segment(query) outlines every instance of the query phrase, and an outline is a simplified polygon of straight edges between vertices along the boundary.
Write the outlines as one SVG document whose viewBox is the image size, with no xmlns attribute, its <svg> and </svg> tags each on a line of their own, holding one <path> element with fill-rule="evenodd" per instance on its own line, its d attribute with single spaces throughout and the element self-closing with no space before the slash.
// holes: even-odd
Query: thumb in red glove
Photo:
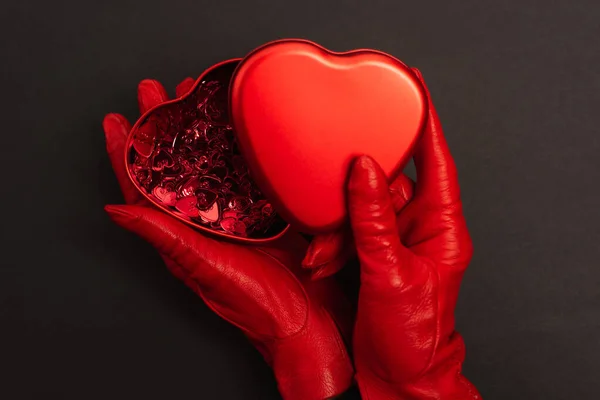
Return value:
<svg viewBox="0 0 600 400">
<path fill-rule="evenodd" d="M 454 311 L 463 274 L 472 256 L 472 244 L 463 214 L 455 165 L 449 152 L 435 109 L 430 103 L 429 121 L 416 150 L 414 158 L 417 171 L 417 181 L 412 199 L 396 214 L 385 175 L 373 159 L 363 156 L 354 163 L 348 185 L 349 209 L 352 231 L 361 268 L 361 284 L 354 338 L 354 349 L 356 377 L 363 398 L 371 400 L 406 399 L 481 399 L 475 387 L 460 373 L 465 354 L 463 339 L 455 330 Z M 411 190 L 412 182 L 403 179 L 407 191 Z"/>
</svg>

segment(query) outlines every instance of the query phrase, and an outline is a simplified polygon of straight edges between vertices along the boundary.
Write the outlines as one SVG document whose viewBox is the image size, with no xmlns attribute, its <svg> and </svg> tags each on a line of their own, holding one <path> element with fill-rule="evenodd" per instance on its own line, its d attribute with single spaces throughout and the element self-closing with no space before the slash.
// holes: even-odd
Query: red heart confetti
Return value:
<svg viewBox="0 0 600 400">
<path fill-rule="evenodd" d="M 158 186 L 152 190 L 153 195 L 163 204 L 171 206 L 175 206 L 177 202 L 177 196 L 175 192 L 168 189 L 164 187 Z"/>
<path fill-rule="evenodd" d="M 227 88 L 233 69 L 227 75 L 215 80 L 202 80 L 193 92 L 178 101 L 158 107 L 136 124 L 130 136 L 128 155 L 130 174 L 137 186 L 151 200 L 180 218 L 197 226 L 232 236 L 248 238 L 268 238 L 282 231 L 286 224 L 273 212 L 271 207 L 249 176 L 247 167 L 240 153 L 228 115 Z"/>
</svg>

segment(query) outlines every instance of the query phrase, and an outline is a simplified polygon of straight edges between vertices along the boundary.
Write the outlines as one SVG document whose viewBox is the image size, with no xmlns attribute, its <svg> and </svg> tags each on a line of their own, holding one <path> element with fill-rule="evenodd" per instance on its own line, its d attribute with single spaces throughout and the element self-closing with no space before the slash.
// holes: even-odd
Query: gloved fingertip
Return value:
<svg viewBox="0 0 600 400">
<path fill-rule="evenodd" d="M 117 113 L 109 113 L 103 118 L 102 125 L 106 135 L 119 134 L 124 134 L 124 136 L 128 133 L 129 123 L 126 118 L 122 115 Z"/>
<path fill-rule="evenodd" d="M 131 212 L 128 206 L 116 205 L 106 205 L 104 208 L 105 210 L 113 221 L 120 225 L 133 221 L 139 220 L 142 216 Z"/>
<path fill-rule="evenodd" d="M 143 114 L 150 109 L 168 100 L 168 95 L 162 84 L 156 80 L 150 79 L 143 79 L 138 85 L 138 102 L 141 114 Z"/>
<path fill-rule="evenodd" d="M 315 281 L 327 278 L 335 274 L 340 271 L 343 267 L 345 263 L 345 258 L 339 258 L 318 266 L 311 271 L 311 280 Z"/>
<path fill-rule="evenodd" d="M 186 77 L 181 83 L 176 86 L 176 95 L 177 97 L 181 97 L 188 93 L 193 86 L 195 82 L 196 81 L 192 78 L 190 77 Z"/>
<path fill-rule="evenodd" d="M 116 113 L 109 113 L 104 118 L 102 124 L 105 136 L 107 149 L 109 153 L 121 147 L 131 128 L 131 126 L 124 116 Z"/>
<path fill-rule="evenodd" d="M 154 79 L 147 78 L 142 80 L 141 80 L 138 85 L 138 90 L 146 91 L 150 91 L 161 94 L 166 92 L 163 86 L 159 81 Z"/>
<path fill-rule="evenodd" d="M 317 281 L 325 278 L 331 275 L 332 274 L 328 273 L 327 268 L 323 266 L 322 267 L 318 267 L 312 271 L 310 277 L 311 281 Z"/>
<path fill-rule="evenodd" d="M 316 268 L 323 263 L 319 260 L 320 258 L 320 252 L 318 248 L 315 248 L 314 243 L 309 246 L 309 247 L 303 259 L 301 264 L 303 268 L 310 269 Z"/>
<path fill-rule="evenodd" d="M 343 232 L 336 232 L 328 234 L 323 234 L 315 236 L 311 242 L 301 265 L 305 268 L 315 268 L 321 266 L 330 262 L 337 257 L 342 250 L 344 242 Z"/>
<path fill-rule="evenodd" d="M 311 269 L 315 267 L 314 258 L 314 256 L 310 253 L 308 251 L 301 263 L 302 268 L 309 269 Z"/>
<path fill-rule="evenodd" d="M 350 197 L 359 197 L 372 196 L 374 192 L 377 192 L 387 185 L 383 172 L 376 162 L 370 156 L 360 156 L 355 161 L 353 165 L 348 186 Z"/>
<path fill-rule="evenodd" d="M 396 216 L 390 193 L 386 175 L 382 169 L 372 158 L 364 156 L 357 159 L 353 165 L 348 186 L 348 204 L 350 220 L 353 232 L 355 246 L 362 266 L 375 267 L 379 263 L 374 261 L 378 259 L 382 260 L 389 256 L 390 252 L 395 252 L 400 245 L 396 224 Z"/>
<path fill-rule="evenodd" d="M 118 113 L 110 113 L 106 114 L 102 122 L 103 126 L 109 126 L 116 125 L 116 124 L 120 125 L 125 124 L 126 120 L 124 116 Z"/>
</svg>

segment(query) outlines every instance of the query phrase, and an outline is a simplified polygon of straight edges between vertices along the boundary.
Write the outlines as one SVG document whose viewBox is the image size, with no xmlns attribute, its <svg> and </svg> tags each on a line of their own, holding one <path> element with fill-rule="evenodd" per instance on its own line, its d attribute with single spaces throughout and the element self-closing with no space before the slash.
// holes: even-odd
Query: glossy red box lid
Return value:
<svg viewBox="0 0 600 400">
<path fill-rule="evenodd" d="M 298 230 L 308 233 L 320 233 L 339 228 L 346 218 L 345 184 L 351 161 L 357 156 L 367 154 L 375 158 L 392 180 L 405 166 L 423 126 L 427 110 L 426 95 L 418 79 L 406 65 L 390 55 L 375 50 L 358 50 L 342 53 L 333 52 L 311 42 L 302 40 L 283 40 L 267 44 L 250 53 L 237 68 L 230 87 L 230 114 L 240 149 L 258 186 L 282 217 Z"/>
</svg>

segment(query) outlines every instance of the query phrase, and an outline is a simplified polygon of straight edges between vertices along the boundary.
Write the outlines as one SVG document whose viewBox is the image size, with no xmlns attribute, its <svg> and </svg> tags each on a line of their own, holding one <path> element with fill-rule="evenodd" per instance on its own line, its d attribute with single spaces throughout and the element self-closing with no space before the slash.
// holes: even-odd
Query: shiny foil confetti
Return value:
<svg viewBox="0 0 600 400">
<path fill-rule="evenodd" d="M 272 236 L 282 230 L 286 225 L 277 215 L 250 178 L 247 167 L 239 151 L 227 113 L 227 85 L 221 80 L 208 80 L 201 83 L 194 93 L 181 102 L 171 104 L 157 109 L 142 122 L 134 133 L 128 155 L 130 172 L 141 189 L 158 203 L 180 217 L 212 230 L 240 237 L 259 238 Z"/>
</svg>

